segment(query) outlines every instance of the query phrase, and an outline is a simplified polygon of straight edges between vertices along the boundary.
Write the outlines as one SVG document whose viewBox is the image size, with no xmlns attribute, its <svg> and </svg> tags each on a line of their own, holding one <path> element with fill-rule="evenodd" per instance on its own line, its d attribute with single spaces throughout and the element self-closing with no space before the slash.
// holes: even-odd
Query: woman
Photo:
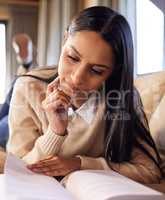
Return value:
<svg viewBox="0 0 165 200">
<path fill-rule="evenodd" d="M 81 169 L 100 169 L 107 170 L 112 169 L 126 176 L 142 183 L 158 183 L 162 175 L 159 168 L 159 157 L 154 143 L 151 137 L 138 93 L 133 86 L 133 43 L 130 28 L 125 18 L 109 8 L 103 7 L 92 7 L 84 10 L 77 16 L 72 21 L 66 33 L 58 66 L 58 76 L 54 69 L 48 69 L 36 71 L 18 80 L 15 87 L 10 110 L 10 131 L 11 133 L 7 150 L 20 157 L 28 163 L 28 168 L 35 172 L 51 176 L 65 176 L 71 172 Z"/>
</svg>

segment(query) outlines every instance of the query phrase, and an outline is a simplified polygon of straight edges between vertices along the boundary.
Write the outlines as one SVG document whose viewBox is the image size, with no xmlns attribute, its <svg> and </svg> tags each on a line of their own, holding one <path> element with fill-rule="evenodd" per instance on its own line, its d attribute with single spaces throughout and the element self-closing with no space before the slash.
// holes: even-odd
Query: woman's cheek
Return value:
<svg viewBox="0 0 165 200">
<path fill-rule="evenodd" d="M 62 62 L 60 63 L 59 64 L 58 73 L 60 77 L 64 77 L 67 73 L 67 69 L 66 65 L 67 67 L 66 63 Z"/>
<path fill-rule="evenodd" d="M 100 88 L 101 86 L 103 81 L 98 81 L 98 79 L 96 79 L 88 81 L 89 90 L 91 91 L 94 90 L 94 91 Z"/>
</svg>

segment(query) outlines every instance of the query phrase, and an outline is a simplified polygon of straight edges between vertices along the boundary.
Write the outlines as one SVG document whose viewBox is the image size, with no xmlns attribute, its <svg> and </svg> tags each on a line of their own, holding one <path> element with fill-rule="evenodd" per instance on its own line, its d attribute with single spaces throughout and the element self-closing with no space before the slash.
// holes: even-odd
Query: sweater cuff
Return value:
<svg viewBox="0 0 165 200">
<path fill-rule="evenodd" d="M 100 170 L 110 170 L 110 168 L 107 163 L 103 157 L 94 158 L 90 157 L 77 155 L 76 157 L 79 157 L 81 160 L 81 170 L 89 169 Z"/>
<path fill-rule="evenodd" d="M 41 150 L 43 154 L 47 156 L 57 154 L 59 151 L 61 147 L 67 136 L 67 134 L 63 136 L 59 135 L 58 135 L 54 132 L 52 131 L 50 127 L 48 127 L 47 132 L 42 136 L 41 137 L 37 142 L 37 146 L 38 145 L 40 146 L 40 150 Z"/>
</svg>

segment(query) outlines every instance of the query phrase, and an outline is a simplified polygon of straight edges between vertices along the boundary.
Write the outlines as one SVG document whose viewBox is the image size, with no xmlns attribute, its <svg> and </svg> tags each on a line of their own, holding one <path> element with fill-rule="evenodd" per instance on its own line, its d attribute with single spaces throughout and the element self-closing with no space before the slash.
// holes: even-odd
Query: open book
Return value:
<svg viewBox="0 0 165 200">
<path fill-rule="evenodd" d="M 6 161 L 5 168 L 5 174 L 0 176 L 0 199 L 3 200 L 164 200 L 165 198 L 163 194 L 142 185 L 131 180 L 112 171 L 88 170 L 84 170 L 75 172 L 70 175 L 67 181 L 65 189 L 55 178 L 37 174 L 32 172 L 26 168 L 26 164 L 22 161 L 10 154 L 9 154 Z"/>
</svg>

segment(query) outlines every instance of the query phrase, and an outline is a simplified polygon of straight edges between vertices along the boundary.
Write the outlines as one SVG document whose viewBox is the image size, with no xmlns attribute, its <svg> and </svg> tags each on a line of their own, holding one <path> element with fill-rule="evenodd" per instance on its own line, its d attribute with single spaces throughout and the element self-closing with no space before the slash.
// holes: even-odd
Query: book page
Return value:
<svg viewBox="0 0 165 200">
<path fill-rule="evenodd" d="M 1 175 L 0 179 L 1 185 L 4 184 L 3 187 L 5 187 L 5 191 L 6 199 L 2 199 L 5 200 L 75 200 L 71 194 L 54 178 L 43 175 L 37 174 L 27 169 L 26 164 L 21 160 L 17 158 L 10 154 L 9 154 L 6 161 L 5 166 L 5 171 L 4 175 Z"/>
<path fill-rule="evenodd" d="M 68 179 L 66 185 L 67 190 L 69 190 L 77 199 L 82 200 L 165 200 L 165 196 L 163 194 L 142 185 L 117 173 L 113 171 L 93 170 L 85 170 L 81 171 L 78 171 L 71 174 Z"/>
</svg>

